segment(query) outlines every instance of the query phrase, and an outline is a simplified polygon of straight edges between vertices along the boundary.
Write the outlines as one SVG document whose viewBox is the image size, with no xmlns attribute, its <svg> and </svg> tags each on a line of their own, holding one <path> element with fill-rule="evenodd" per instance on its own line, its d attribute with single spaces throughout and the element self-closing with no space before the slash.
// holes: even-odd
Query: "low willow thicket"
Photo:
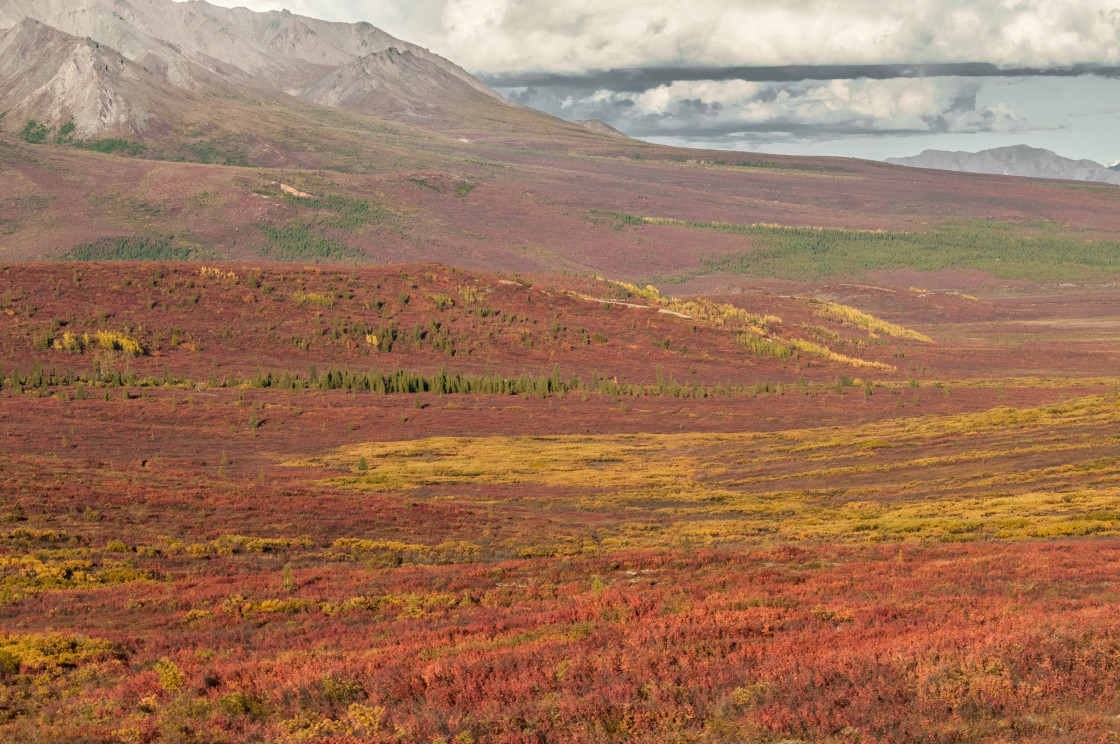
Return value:
<svg viewBox="0 0 1120 744">
<path fill-rule="evenodd" d="M 976 220 L 938 225 L 927 231 L 914 232 L 895 230 L 876 231 L 763 224 L 717 223 L 637 216 L 620 212 L 593 211 L 597 214 L 617 220 L 622 228 L 655 225 L 744 236 L 747 240 L 746 250 L 700 256 L 700 268 L 664 282 L 682 282 L 701 274 L 714 272 L 795 280 L 813 280 L 843 276 L 864 276 L 873 271 L 907 268 L 928 273 L 955 268 L 981 270 L 997 278 L 1043 282 L 1082 281 L 1108 281 L 1120 276 L 1120 243 L 1113 240 L 1100 240 L 1090 235 L 1064 234 L 1049 228 L 1034 230 L 1006 223 Z"/>
</svg>

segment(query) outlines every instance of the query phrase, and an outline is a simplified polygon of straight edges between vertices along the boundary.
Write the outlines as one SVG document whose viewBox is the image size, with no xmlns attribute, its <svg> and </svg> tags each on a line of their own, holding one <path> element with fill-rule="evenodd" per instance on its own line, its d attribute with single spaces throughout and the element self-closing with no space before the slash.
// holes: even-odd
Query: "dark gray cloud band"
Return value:
<svg viewBox="0 0 1120 744">
<path fill-rule="evenodd" d="M 618 92 L 639 93 L 676 81 L 716 81 L 741 80 L 750 82 L 783 83 L 807 81 L 952 77 L 983 78 L 1054 77 L 1073 77 L 1092 76 L 1120 79 L 1120 66 L 1111 66 L 1083 64 L 1060 67 L 1008 67 L 985 63 L 938 63 L 932 64 L 810 65 L 797 65 L 762 67 L 716 67 L 668 66 L 621 69 L 596 70 L 578 74 L 561 74 L 542 72 L 518 72 L 479 74 L 480 79 L 493 88 L 561 88 L 573 90 L 591 90 L 604 89 Z"/>
<path fill-rule="evenodd" d="M 503 77 L 503 83 L 521 82 L 520 86 L 495 86 L 514 101 L 568 119 L 601 119 L 631 136 L 713 142 L 752 142 L 801 141 L 861 137 L 906 137 L 943 133 L 1011 131 L 1024 125 L 1011 107 L 978 103 L 978 93 L 986 76 L 962 74 L 992 72 L 993 65 L 897 65 L 760 68 L 654 68 L 578 76 L 524 75 Z M 1026 70 L 1017 69 L 1015 77 L 1022 77 Z"/>
</svg>

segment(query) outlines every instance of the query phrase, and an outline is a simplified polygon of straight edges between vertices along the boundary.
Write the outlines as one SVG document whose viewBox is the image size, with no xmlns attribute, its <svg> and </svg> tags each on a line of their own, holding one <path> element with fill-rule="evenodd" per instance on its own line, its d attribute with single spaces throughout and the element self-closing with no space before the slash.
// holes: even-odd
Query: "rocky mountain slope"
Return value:
<svg viewBox="0 0 1120 744">
<path fill-rule="evenodd" d="M 988 174 L 1071 180 L 1093 181 L 1120 184 L 1120 173 L 1091 160 L 1075 160 L 1062 157 L 1048 150 L 1021 145 L 997 148 L 974 153 L 958 151 L 927 150 L 916 156 L 905 158 L 890 158 L 885 161 L 892 164 L 914 167 Z"/>
<path fill-rule="evenodd" d="M 452 126 L 474 107 L 507 109 L 511 104 L 502 99 L 480 94 L 478 89 L 460 75 L 432 63 L 429 59 L 413 50 L 390 47 L 383 51 L 373 52 L 346 64 L 299 91 L 297 96 L 304 100 L 346 110 L 425 125 L 443 125 Z"/>
<path fill-rule="evenodd" d="M 454 118 L 455 111 L 469 117 L 473 107 L 495 104 L 520 109 L 448 60 L 365 23 L 349 24 L 325 22 L 284 11 L 257 13 L 243 8 L 225 9 L 200 1 L 140 0 L 7 0 L 0 7 L 0 29 L 16 29 L 28 18 L 69 35 L 91 40 L 95 50 L 107 48 L 150 74 L 184 90 L 216 88 L 289 94 L 309 101 L 403 120 L 434 128 Z M 12 93 L 4 104 L 22 115 L 58 126 L 71 111 L 84 113 L 88 105 L 70 106 L 67 90 L 56 87 L 32 99 L 16 99 Z M 78 127 L 83 131 L 116 130 L 142 131 L 143 117 L 113 115 L 84 115 Z M 0 77 L 7 86 L 23 72 L 20 62 L 9 59 L 0 69 Z M 128 97 L 127 85 L 118 91 L 109 79 L 96 86 L 108 98 Z"/>
<path fill-rule="evenodd" d="M 0 108 L 15 125 L 32 120 L 47 122 L 73 122 L 73 135 L 86 136 L 108 129 L 145 130 L 166 93 L 153 75 L 115 51 L 87 38 L 75 37 L 30 19 L 25 19 L 14 27 L 0 33 L 0 68 L 4 73 L 0 80 Z"/>
</svg>

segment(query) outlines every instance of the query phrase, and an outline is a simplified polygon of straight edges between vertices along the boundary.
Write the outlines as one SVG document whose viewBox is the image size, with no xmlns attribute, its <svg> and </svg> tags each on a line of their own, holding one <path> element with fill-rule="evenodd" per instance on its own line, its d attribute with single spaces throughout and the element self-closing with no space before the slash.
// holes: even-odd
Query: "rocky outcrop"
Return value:
<svg viewBox="0 0 1120 744">
<path fill-rule="evenodd" d="M 599 119 L 593 119 L 589 120 L 577 120 L 572 122 L 591 131 L 604 134 L 627 137 L 624 133 L 605 122 Z"/>
</svg>

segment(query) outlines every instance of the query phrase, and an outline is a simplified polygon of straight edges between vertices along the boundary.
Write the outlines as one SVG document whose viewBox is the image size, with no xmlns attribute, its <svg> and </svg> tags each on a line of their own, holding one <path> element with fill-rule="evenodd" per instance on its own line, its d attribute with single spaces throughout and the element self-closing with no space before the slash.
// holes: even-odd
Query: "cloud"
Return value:
<svg viewBox="0 0 1120 744">
<path fill-rule="evenodd" d="M 1045 66 L 1092 62 L 1107 64 L 1120 62 L 1120 17 L 1111 0 L 1019 0 L 1015 2 L 976 3 L 971 0 L 928 0 L 916 3 L 884 3 L 879 0 L 690 0 L 613 0 L 446 0 L 440 28 L 448 53 L 470 69 L 496 71 L 533 69 L 563 71 L 686 63 L 719 66 L 742 65 L 922 63 L 986 61 L 998 64 Z"/>
<path fill-rule="evenodd" d="M 1008 66 L 1044 67 L 1080 64 L 1120 65 L 1120 11 L 1113 0 L 1021 0 L 977 3 L 973 0 L 922 0 L 912 3 L 885 3 L 880 0 L 631 0 L 393 0 L 217 0 L 223 5 L 243 4 L 258 10 L 288 7 L 295 12 L 338 20 L 366 20 L 408 40 L 428 46 L 474 72 L 542 71 L 580 73 L 590 70 L 677 65 L 775 67 L 790 65 L 911 64 L 982 62 Z"/>
<path fill-rule="evenodd" d="M 524 87 L 554 87 L 579 90 L 608 89 L 638 93 L 675 81 L 740 80 L 759 82 L 791 82 L 809 80 L 863 79 L 884 80 L 899 78 L 959 77 L 980 78 L 1071 77 L 1093 76 L 1120 79 L 1120 67 L 1091 64 L 1045 67 L 1001 66 L 989 63 L 967 62 L 957 63 L 846 65 L 733 66 L 729 67 L 663 66 L 598 70 L 569 74 L 546 72 L 510 72 L 479 75 L 488 85 L 505 88 Z"/>
<path fill-rule="evenodd" d="M 1005 144 L 1020 140 L 1085 150 L 1091 146 L 1075 133 L 1085 131 L 1098 149 L 1113 142 L 1115 113 L 1087 111 L 1111 102 L 1120 88 L 1120 11 L 1115 0 L 931 0 L 891 4 L 876 0 L 617 0 L 317 0 L 211 0 L 226 5 L 246 5 L 256 10 L 282 9 L 337 21 L 365 20 L 402 39 L 424 45 L 465 67 L 512 99 L 570 120 L 599 118 L 634 136 L 666 143 L 745 148 L 793 142 L 820 153 L 824 142 L 964 142 L 964 136 Z M 874 146 L 843 144 L 865 153 L 874 152 Z"/>
<path fill-rule="evenodd" d="M 976 132 L 1013 131 L 1025 125 L 1013 109 L 1005 105 L 977 106 L 978 81 L 965 79 L 929 79 L 911 80 L 899 78 L 887 80 L 841 80 L 770 83 L 736 80 L 674 81 L 637 93 L 601 89 L 585 95 L 552 95 L 555 89 L 526 87 L 506 91 L 513 100 L 571 119 L 602 118 L 630 135 L 644 138 L 667 137 L 706 139 L 731 136 L 766 141 L 794 138 L 807 139 L 843 136 L 928 134 L 932 132 Z"/>
</svg>

